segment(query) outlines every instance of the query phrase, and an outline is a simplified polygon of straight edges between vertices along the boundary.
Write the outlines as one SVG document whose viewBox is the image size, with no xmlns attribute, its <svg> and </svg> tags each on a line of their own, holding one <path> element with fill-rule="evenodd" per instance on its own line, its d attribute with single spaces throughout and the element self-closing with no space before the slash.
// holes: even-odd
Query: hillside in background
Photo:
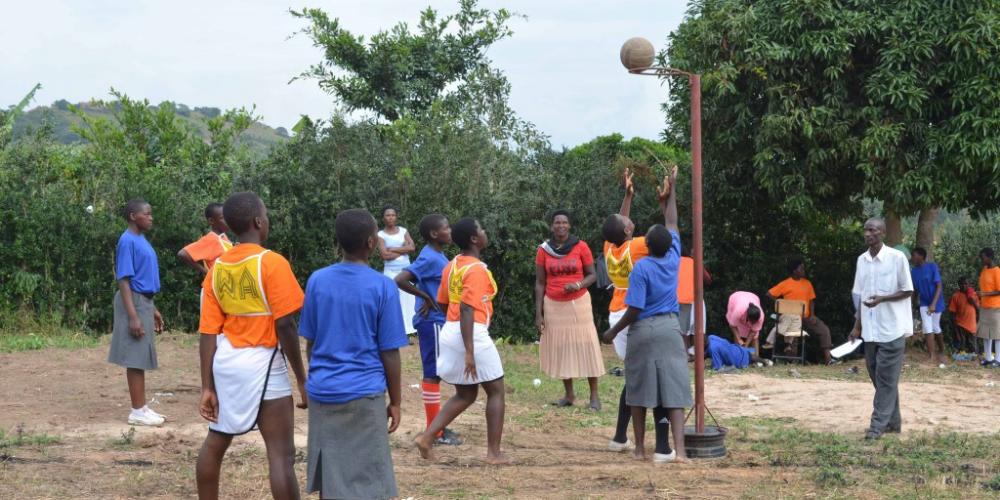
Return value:
<svg viewBox="0 0 1000 500">
<path fill-rule="evenodd" d="M 69 144 L 84 141 L 81 137 L 73 131 L 72 124 L 80 125 L 82 120 L 70 110 L 71 103 L 65 100 L 59 100 L 48 106 L 40 106 L 26 112 L 16 120 L 13 132 L 15 140 L 29 131 L 38 129 L 44 126 L 49 126 L 55 139 L 59 142 Z M 264 153 L 273 145 L 289 138 L 289 132 L 283 127 L 273 128 L 261 123 L 254 123 L 240 138 L 240 143 L 248 145 L 254 152 Z M 158 106 L 173 106 L 179 119 L 201 136 L 207 139 L 209 135 L 205 121 L 221 114 L 222 110 L 212 107 L 192 107 L 182 104 L 164 102 Z M 112 113 L 104 107 L 90 103 L 76 104 L 87 114 L 114 120 Z"/>
</svg>

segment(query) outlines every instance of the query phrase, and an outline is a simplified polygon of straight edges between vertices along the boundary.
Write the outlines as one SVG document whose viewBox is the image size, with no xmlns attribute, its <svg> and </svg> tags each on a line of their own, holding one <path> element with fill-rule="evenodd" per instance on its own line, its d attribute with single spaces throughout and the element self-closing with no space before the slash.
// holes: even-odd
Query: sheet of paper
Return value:
<svg viewBox="0 0 1000 500">
<path fill-rule="evenodd" d="M 863 342 L 861 339 L 855 339 L 857 340 L 850 341 L 837 347 L 832 349 L 830 353 L 832 357 L 836 358 L 840 358 L 856 350 Z"/>
</svg>

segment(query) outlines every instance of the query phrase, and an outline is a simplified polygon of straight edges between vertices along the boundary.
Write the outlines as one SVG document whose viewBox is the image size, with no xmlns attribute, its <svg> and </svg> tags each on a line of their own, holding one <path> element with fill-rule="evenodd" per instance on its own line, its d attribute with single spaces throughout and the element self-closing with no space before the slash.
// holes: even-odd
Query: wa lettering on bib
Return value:
<svg viewBox="0 0 1000 500">
<path fill-rule="evenodd" d="M 217 260 L 212 270 L 213 275 L 212 279 L 213 291 L 222 310 L 228 315 L 241 316 L 263 316 L 270 315 L 271 311 L 264 290 L 262 279 L 262 266 L 263 256 L 269 251 L 265 251 L 233 263 Z"/>
</svg>

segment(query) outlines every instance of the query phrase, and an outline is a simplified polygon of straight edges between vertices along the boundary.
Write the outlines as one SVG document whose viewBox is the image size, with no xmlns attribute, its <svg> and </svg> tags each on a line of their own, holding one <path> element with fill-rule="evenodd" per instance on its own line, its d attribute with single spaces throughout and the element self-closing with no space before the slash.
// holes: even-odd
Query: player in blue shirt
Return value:
<svg viewBox="0 0 1000 500">
<path fill-rule="evenodd" d="M 911 253 L 911 276 L 918 301 L 920 316 L 926 345 L 930 359 L 932 363 L 941 363 L 943 369 L 945 361 L 945 350 L 940 318 L 945 308 L 940 271 L 936 263 L 926 261 L 926 250 L 921 247 L 915 247 Z"/>
<path fill-rule="evenodd" d="M 446 320 L 446 315 L 440 308 L 435 299 L 442 277 L 442 272 L 449 261 L 443 250 L 443 246 L 451 244 L 451 228 L 446 216 L 439 214 L 428 214 L 420 220 L 419 231 L 426 244 L 421 250 L 415 261 L 394 277 L 399 289 L 416 297 L 414 314 L 412 323 L 417 330 L 423 371 L 422 391 L 427 427 L 440 411 L 441 403 L 440 384 L 441 380 L 437 373 L 437 357 L 438 335 Z M 462 443 L 456 432 L 446 428 L 436 437 L 436 444 L 457 445 Z"/>
<path fill-rule="evenodd" d="M 128 420 L 128 424 L 158 426 L 164 422 L 165 417 L 146 406 L 144 370 L 156 369 L 158 364 L 155 346 L 155 335 L 163 329 L 163 320 L 153 301 L 154 295 L 160 291 L 160 283 L 157 254 L 143 234 L 151 229 L 153 222 L 151 205 L 142 199 L 133 199 L 126 204 L 123 214 L 129 226 L 119 238 L 115 254 L 115 277 L 118 283 L 118 290 L 113 300 L 114 324 L 108 361 L 126 368 L 126 376 L 132 407 Z"/>
<path fill-rule="evenodd" d="M 387 434 L 397 430 L 401 413 L 401 367 L 399 349 L 408 344 L 399 301 L 399 292 L 394 281 L 369 267 L 369 257 L 378 246 L 377 225 L 371 214 L 362 209 L 350 209 L 336 215 L 335 236 L 344 257 L 341 262 L 316 271 L 308 280 L 298 333 L 307 340 L 309 371 L 306 387 L 309 398 L 309 413 L 307 489 L 311 492 L 319 491 L 322 498 L 387 498 L 398 496 Z M 385 405 L 385 392 L 389 394 L 389 404 Z"/>
<path fill-rule="evenodd" d="M 761 361 L 756 355 L 755 349 L 751 347 L 743 347 L 735 344 L 721 337 L 714 335 L 708 335 L 705 352 L 705 359 L 711 359 L 712 369 L 718 371 L 728 366 L 738 369 L 746 368 L 752 362 Z M 769 366 L 774 363 L 767 360 Z"/>
<path fill-rule="evenodd" d="M 676 193 L 675 187 L 677 171 L 675 166 L 657 192 L 666 225 L 653 225 L 645 235 L 650 255 L 636 263 L 630 275 L 625 302 L 628 307 L 623 317 L 601 336 L 609 344 L 625 327 L 629 328 L 625 362 L 626 372 L 626 402 L 632 413 L 636 459 L 645 459 L 644 437 L 646 409 L 653 408 L 656 439 L 656 448 L 653 458 L 654 463 L 685 461 L 684 434 L 684 408 L 692 405 L 690 381 L 687 365 L 687 355 L 678 319 L 679 305 L 677 298 L 677 287 L 681 248 L 677 224 Z M 672 423 L 675 451 L 669 448 L 668 431 Z"/>
</svg>

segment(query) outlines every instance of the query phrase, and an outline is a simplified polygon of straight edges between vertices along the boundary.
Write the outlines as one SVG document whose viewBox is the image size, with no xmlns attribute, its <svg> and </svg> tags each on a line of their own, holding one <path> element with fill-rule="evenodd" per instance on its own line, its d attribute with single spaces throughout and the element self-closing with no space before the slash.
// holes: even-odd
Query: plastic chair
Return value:
<svg viewBox="0 0 1000 500">
<path fill-rule="evenodd" d="M 778 321 L 775 326 L 777 334 L 772 357 L 775 360 L 797 361 L 801 364 L 805 365 L 806 346 L 805 337 L 809 335 L 802 327 L 801 317 L 804 317 L 806 309 L 806 303 L 802 301 L 781 299 L 775 300 L 775 312 L 778 316 Z M 785 332 L 781 332 L 778 326 L 781 316 L 794 316 L 799 318 L 798 328 Z M 790 355 L 784 354 L 784 346 L 789 343 L 789 340 L 799 339 L 798 353 L 795 355 Z"/>
</svg>

